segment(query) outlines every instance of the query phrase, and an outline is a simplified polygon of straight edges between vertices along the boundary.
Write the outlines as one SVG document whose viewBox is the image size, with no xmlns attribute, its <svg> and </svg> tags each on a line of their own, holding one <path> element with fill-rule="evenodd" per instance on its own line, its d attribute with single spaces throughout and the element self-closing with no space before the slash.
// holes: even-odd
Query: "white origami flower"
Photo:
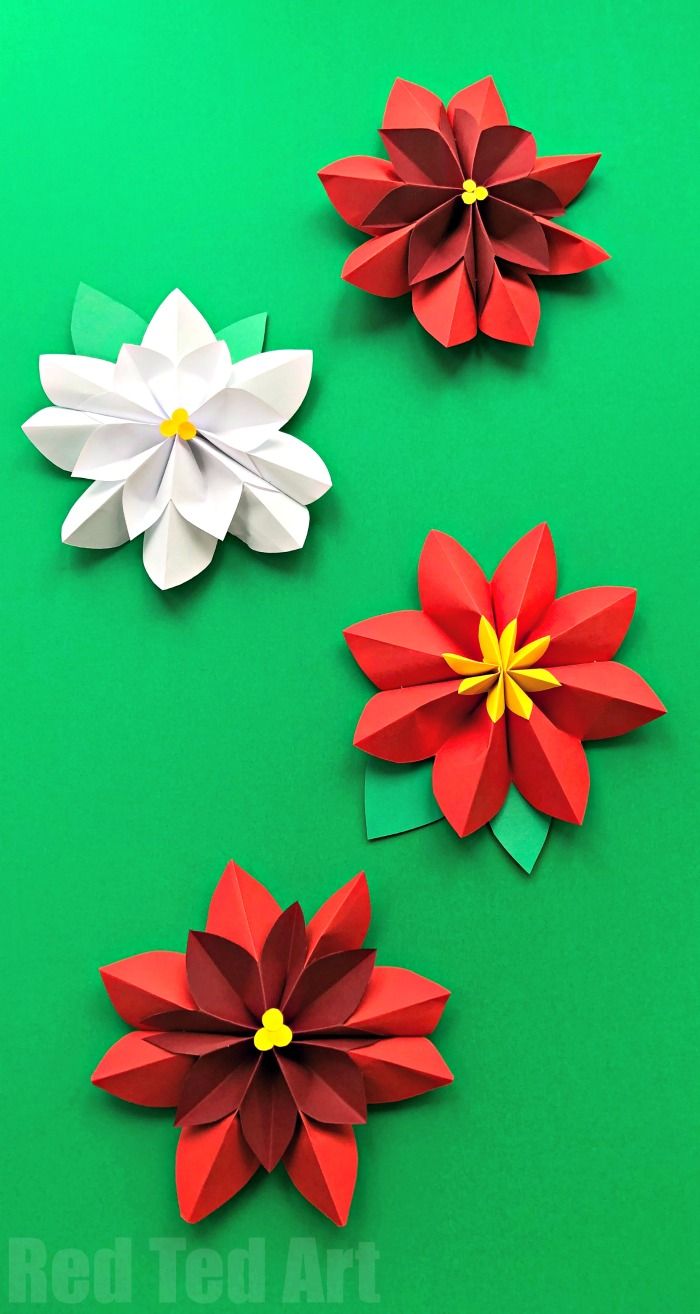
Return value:
<svg viewBox="0 0 700 1314">
<path fill-rule="evenodd" d="M 327 467 L 311 447 L 281 430 L 305 398 L 311 377 L 312 352 L 281 350 L 251 355 L 233 365 L 227 342 L 218 340 L 200 313 L 178 289 L 163 301 L 143 333 L 141 345 L 122 345 L 115 363 L 86 355 L 45 355 L 40 358 L 41 385 L 54 405 L 37 412 L 22 428 L 31 441 L 50 461 L 79 478 L 95 480 L 72 507 L 62 527 L 62 541 L 78 547 L 109 548 L 144 534 L 143 558 L 146 571 L 160 589 L 172 588 L 200 573 L 211 561 L 217 542 L 232 533 L 258 552 L 284 552 L 302 547 L 310 524 L 307 506 L 332 486 Z M 117 306 L 91 289 L 81 289 L 102 304 Z M 137 317 L 119 306 L 118 310 L 138 325 Z"/>
</svg>

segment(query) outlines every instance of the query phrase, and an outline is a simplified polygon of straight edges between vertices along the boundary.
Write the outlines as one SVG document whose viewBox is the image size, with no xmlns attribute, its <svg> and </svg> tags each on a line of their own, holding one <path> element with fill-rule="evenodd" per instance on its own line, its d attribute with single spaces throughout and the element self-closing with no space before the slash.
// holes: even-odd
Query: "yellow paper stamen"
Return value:
<svg viewBox="0 0 700 1314">
<path fill-rule="evenodd" d="M 164 419 L 160 425 L 160 433 L 167 438 L 179 437 L 182 441 L 190 441 L 196 436 L 197 430 L 195 425 L 190 421 L 188 411 L 183 408 L 176 408 L 168 419 Z"/>
<path fill-rule="evenodd" d="M 261 1020 L 262 1025 L 254 1035 L 254 1045 L 260 1051 L 268 1051 L 275 1047 L 286 1047 L 291 1042 L 293 1035 L 291 1028 L 284 1023 L 283 1013 L 277 1008 L 269 1008 L 263 1014 Z"/>
<path fill-rule="evenodd" d="M 488 191 L 485 186 L 477 184 L 474 179 L 467 179 L 463 181 L 463 192 L 461 198 L 465 205 L 471 205 L 476 201 L 484 201 L 488 196 Z"/>
<path fill-rule="evenodd" d="M 517 620 L 513 620 L 505 626 L 499 637 L 488 619 L 482 615 L 479 624 L 478 637 L 482 661 L 450 653 L 441 654 L 451 670 L 464 677 L 458 687 L 458 694 L 474 696 L 486 693 L 486 706 L 488 714 L 494 723 L 503 716 L 506 708 L 515 715 L 529 719 L 534 705 L 529 693 L 540 693 L 559 686 L 559 682 L 549 670 L 531 665 L 541 659 L 549 645 L 551 636 L 544 636 L 516 650 Z"/>
</svg>

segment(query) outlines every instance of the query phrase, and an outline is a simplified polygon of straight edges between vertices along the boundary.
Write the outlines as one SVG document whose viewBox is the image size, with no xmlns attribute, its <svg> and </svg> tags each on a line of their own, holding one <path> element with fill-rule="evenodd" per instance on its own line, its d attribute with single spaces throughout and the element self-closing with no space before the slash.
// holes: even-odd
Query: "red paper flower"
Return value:
<svg viewBox="0 0 700 1314">
<path fill-rule="evenodd" d="M 365 156 L 347 157 L 321 170 L 319 175 L 333 205 L 348 223 L 373 237 L 349 255 L 341 277 L 376 296 L 396 297 L 411 291 L 413 311 L 423 327 L 445 347 L 469 341 L 480 331 L 494 338 L 531 347 L 539 322 L 539 301 L 530 274 L 576 274 L 607 259 L 607 253 L 594 243 L 552 222 L 582 190 L 600 154 L 537 157 L 534 135 L 511 125 L 493 80 L 489 76 L 457 93 L 446 108 L 437 96 L 422 87 L 398 78 L 389 96 L 380 133 L 391 160 Z"/>
<path fill-rule="evenodd" d="M 366 1121 L 366 1104 L 405 1099 L 452 1081 L 451 1073 L 426 1035 L 436 1027 L 450 992 L 407 969 L 374 966 L 375 950 L 361 948 L 371 915 L 366 879 L 361 873 L 330 897 L 306 926 L 297 902 L 282 912 L 271 893 L 231 861 L 214 892 L 205 932 L 190 932 L 186 954 L 162 950 L 136 955 L 101 970 L 112 1003 L 122 1018 L 135 1028 L 110 1048 L 93 1075 L 92 1082 L 127 1101 L 148 1106 L 176 1106 L 176 1125 L 181 1128 L 175 1168 L 181 1216 L 188 1222 L 197 1222 L 236 1194 L 261 1166 L 270 1172 L 282 1158 L 295 1187 L 317 1208 L 340 1226 L 346 1222 L 355 1185 L 357 1154 L 353 1126 Z"/>
<path fill-rule="evenodd" d="M 422 610 L 389 613 L 351 626 L 344 634 L 357 663 L 381 691 L 365 705 L 353 742 L 368 754 L 399 764 L 433 758 L 433 793 L 446 818 L 461 837 L 490 822 L 503 805 L 511 780 L 530 805 L 547 815 L 580 825 L 589 793 L 589 771 L 581 741 L 619 736 L 663 714 L 666 710 L 650 687 L 632 669 L 611 660 L 624 638 L 634 611 L 636 593 L 632 588 L 598 587 L 555 598 L 556 559 L 549 527 L 540 525 L 521 538 L 501 561 L 490 584 L 474 559 L 451 537 L 433 530 L 426 539 L 419 562 L 418 584 Z"/>
</svg>

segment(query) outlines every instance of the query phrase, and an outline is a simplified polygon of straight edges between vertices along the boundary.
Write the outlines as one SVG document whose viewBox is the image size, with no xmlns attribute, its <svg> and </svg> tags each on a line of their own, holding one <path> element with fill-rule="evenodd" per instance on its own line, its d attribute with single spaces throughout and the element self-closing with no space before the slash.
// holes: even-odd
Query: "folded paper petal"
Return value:
<svg viewBox="0 0 700 1314">
<path fill-rule="evenodd" d="M 169 1054 L 147 1042 L 151 1033 L 139 1031 L 125 1034 L 109 1049 L 93 1073 L 92 1080 L 94 1084 L 125 1101 L 149 1107 L 168 1107 L 177 1105 L 182 1085 L 194 1061 L 191 1057 Z"/>
<path fill-rule="evenodd" d="M 371 910 L 368 886 L 364 872 L 360 872 L 326 900 L 311 919 L 306 928 L 308 962 L 329 954 L 360 948 L 363 942 L 370 923 Z"/>
<path fill-rule="evenodd" d="M 95 549 L 108 549 L 128 542 L 129 535 L 123 512 L 122 501 L 123 481 L 94 481 L 74 504 L 63 522 L 61 533 L 62 541 L 71 546 Z"/>
<path fill-rule="evenodd" d="M 309 526 L 310 518 L 308 509 L 277 489 L 267 486 L 260 487 L 247 483 L 244 487 L 229 530 L 230 534 L 240 539 L 253 550 L 265 553 L 278 553 L 299 550 L 305 542 Z"/>
<path fill-rule="evenodd" d="M 364 997 L 345 1023 L 348 1029 L 380 1036 L 413 1036 L 430 1034 L 438 1024 L 450 994 L 448 990 L 427 978 L 404 968 L 378 966 L 373 969 Z"/>
<path fill-rule="evenodd" d="M 595 266 L 609 259 L 608 253 L 596 243 L 574 232 L 544 218 L 540 218 L 539 222 L 547 243 L 549 259 L 548 269 L 540 271 L 552 275 L 562 275 L 579 273 Z"/>
<path fill-rule="evenodd" d="M 389 96 L 380 132 L 395 169 L 402 179 L 411 183 L 422 183 L 459 187 L 462 180 L 462 170 L 445 108 L 439 98 L 425 88 L 402 79 L 396 79 Z"/>
<path fill-rule="evenodd" d="M 530 212 L 537 217 L 559 215 L 563 213 L 563 208 L 557 195 L 541 181 L 535 179 L 531 176 L 496 185 L 490 189 L 489 196 L 508 202 Z"/>
<path fill-rule="evenodd" d="M 192 1010 L 196 1007 L 187 982 L 185 954 L 166 950 L 147 952 L 122 959 L 100 969 L 102 980 L 111 1002 L 120 1017 L 131 1026 L 139 1028 L 150 1015 L 172 1009 Z"/>
<path fill-rule="evenodd" d="M 96 358 L 78 355 L 48 353 L 39 356 L 39 370 L 42 387 L 51 402 L 57 407 L 85 411 L 91 411 L 90 402 L 98 403 L 101 396 L 111 394 L 115 367 L 112 363 Z M 97 406 L 96 415 L 104 414 Z M 136 418 L 149 418 L 139 414 Z"/>
<path fill-rule="evenodd" d="M 446 741 L 436 754 L 433 770 L 433 789 L 437 802 L 450 825 L 462 837 L 472 833 L 488 822 L 502 808 L 510 781 L 504 716 L 494 723 L 488 713 L 485 701 L 481 701 L 475 711 L 461 728 Z"/>
<path fill-rule="evenodd" d="M 547 242 L 541 223 L 525 210 L 493 196 L 488 202 L 488 235 L 495 255 L 537 273 L 547 272 L 549 268 L 549 254 Z"/>
<path fill-rule="evenodd" d="M 188 353 L 217 340 L 203 316 L 179 289 L 175 289 L 165 299 L 158 308 L 148 325 L 142 340 L 142 346 L 161 353 L 177 363 Z"/>
<path fill-rule="evenodd" d="M 638 673 L 619 663 L 610 661 L 597 661 L 587 664 L 549 667 L 559 682 L 559 688 L 552 689 L 546 699 L 542 700 L 543 711 L 556 726 L 581 740 L 602 739 L 623 735 L 664 714 L 666 709 L 654 692 Z"/>
<path fill-rule="evenodd" d="M 581 590 L 555 599 L 540 618 L 536 628 L 541 634 L 551 636 L 546 652 L 547 665 L 608 661 L 615 655 L 627 632 L 635 609 L 636 590 L 632 588 L 604 586 Z"/>
<path fill-rule="evenodd" d="M 457 93 L 450 101 L 447 108 L 449 118 L 453 122 L 456 113 L 459 109 L 466 111 L 476 120 L 480 130 L 497 125 L 508 123 L 508 116 L 504 105 L 492 77 L 486 76 Z"/>
<path fill-rule="evenodd" d="M 214 1122 L 238 1110 L 255 1075 L 260 1061 L 260 1055 L 249 1040 L 199 1056 L 184 1080 L 178 1102 L 175 1121 L 177 1126 L 196 1126 Z"/>
<path fill-rule="evenodd" d="M 307 958 L 307 945 L 305 923 L 300 904 L 294 903 L 281 914 L 269 932 L 260 956 L 260 970 L 265 1008 L 284 1007 L 284 999 L 296 983 Z"/>
<path fill-rule="evenodd" d="M 125 480 L 143 461 L 145 456 L 164 445 L 158 429 L 155 425 L 116 421 L 99 425 L 86 440 L 73 468 L 73 474 L 78 478 L 112 481 Z"/>
<path fill-rule="evenodd" d="M 381 296 L 391 298 L 400 296 L 409 291 L 408 272 L 408 255 L 412 226 L 407 225 L 391 232 L 372 238 L 350 254 L 341 271 L 342 278 L 365 291 Z"/>
<path fill-rule="evenodd" d="M 226 1049 L 233 1049 L 241 1045 L 250 1046 L 250 1032 L 234 1034 L 233 1031 L 226 1032 L 222 1029 L 226 1024 L 221 1023 L 221 1030 L 211 1031 L 212 1021 L 207 1015 L 196 1012 L 191 1015 L 193 1026 L 204 1025 L 205 1029 L 200 1031 L 175 1030 L 163 1030 L 150 1035 L 149 1043 L 172 1054 L 182 1054 L 198 1057 Z M 153 1016 L 149 1023 L 154 1026 L 165 1026 L 177 1015 L 170 1013 Z"/>
<path fill-rule="evenodd" d="M 488 292 L 480 308 L 478 326 L 480 331 L 495 339 L 525 346 L 534 346 L 540 315 L 540 303 L 533 282 L 525 272 L 512 265 L 504 268 L 494 264 Z"/>
<path fill-rule="evenodd" d="M 352 1126 L 334 1126 L 318 1123 L 302 1115 L 293 1141 L 284 1159 L 285 1167 L 291 1180 L 301 1194 L 316 1208 L 340 1227 L 346 1223 L 354 1191 L 357 1173 L 357 1149 Z"/>
<path fill-rule="evenodd" d="M 600 158 L 600 152 L 591 154 L 550 156 L 542 156 L 537 158 L 529 176 L 535 180 L 541 181 L 557 195 L 563 208 L 568 206 L 583 188 Z"/>
<path fill-rule="evenodd" d="M 257 1025 L 265 1007 L 259 965 L 244 948 L 220 936 L 210 932 L 193 932 L 189 934 L 186 959 L 189 987 L 199 1009 L 242 1027 Z"/>
<path fill-rule="evenodd" d="M 477 333 L 477 315 L 471 283 L 467 276 L 464 261 L 459 262 L 447 272 L 415 284 L 412 293 L 412 306 L 416 317 L 426 331 L 444 346 L 449 347 L 471 340 Z"/>
<path fill-rule="evenodd" d="M 380 690 L 394 689 L 400 686 L 427 684 L 442 680 L 452 680 L 452 674 L 442 655 L 454 646 L 454 641 L 443 628 L 422 612 L 409 610 L 384 614 L 353 625 L 344 630 L 344 636 L 353 656 L 362 670 Z"/>
<path fill-rule="evenodd" d="M 300 1042 L 279 1053 L 279 1061 L 282 1072 L 297 1107 L 301 1113 L 324 1123 L 360 1124 L 367 1121 L 365 1090 L 361 1072 L 348 1054 L 341 1049 L 304 1042 Z"/>
<path fill-rule="evenodd" d="M 518 790 L 531 805 L 546 814 L 574 824 L 581 824 L 586 810 L 589 788 L 589 772 L 585 754 L 579 739 L 561 730 L 535 705 L 528 720 L 520 716 L 511 716 L 509 722 L 509 745 L 511 766 L 514 782 Z"/>
<path fill-rule="evenodd" d="M 536 153 L 535 139 L 531 133 L 511 125 L 496 125 L 483 129 L 481 134 L 474 158 L 474 177 L 477 182 L 488 187 L 509 182 L 528 175 L 535 161 Z"/>
<path fill-rule="evenodd" d="M 522 647 L 545 611 L 554 600 L 557 570 L 555 551 L 549 527 L 543 523 L 534 528 L 517 541 L 500 562 L 493 576 L 491 587 L 496 627 L 499 635 L 512 620 L 517 620 L 516 646 Z"/>
<path fill-rule="evenodd" d="M 355 746 L 372 755 L 396 763 L 416 762 L 432 757 L 473 711 L 473 701 L 459 695 L 460 679 L 451 679 L 443 682 L 389 690 L 374 695 L 365 706 L 358 722 L 353 741 Z"/>
<path fill-rule="evenodd" d="M 241 389 L 256 398 L 272 411 L 280 424 L 284 425 L 298 410 L 307 394 L 311 378 L 313 359 L 312 350 L 286 350 L 267 351 L 234 364 L 229 382 L 230 388 Z"/>
<path fill-rule="evenodd" d="M 479 565 L 455 539 L 446 534 L 433 530 L 428 535 L 422 548 L 418 569 L 418 587 L 422 608 L 428 617 L 452 636 L 453 648 L 468 656 L 478 657 L 480 653 L 478 641 L 479 622 L 482 615 L 492 621 L 492 612 L 489 585 Z"/>
<path fill-rule="evenodd" d="M 38 450 L 55 465 L 66 471 L 72 471 L 86 442 L 106 421 L 101 417 L 80 411 L 51 406 L 44 408 L 33 415 L 22 426 L 24 433 Z"/>
<path fill-rule="evenodd" d="M 271 1054 L 265 1054 L 259 1067 L 255 1079 L 249 1087 L 240 1110 L 241 1127 L 248 1145 L 266 1171 L 271 1172 L 288 1148 L 297 1120 L 297 1107 L 275 1059 Z"/>
<path fill-rule="evenodd" d="M 210 1126 L 184 1128 L 180 1133 L 176 1157 L 176 1186 L 181 1215 L 187 1223 L 196 1223 L 237 1194 L 253 1176 L 259 1165 L 243 1136 L 238 1115 L 232 1115 Z"/>
<path fill-rule="evenodd" d="M 403 183 L 397 189 L 384 198 L 368 216 L 368 222 L 378 233 L 408 225 L 414 225 L 424 217 L 427 219 L 446 208 L 450 209 L 454 207 L 455 195 L 453 189 L 409 183 Z"/>
<path fill-rule="evenodd" d="M 319 177 L 331 202 L 346 223 L 363 231 L 372 231 L 364 222 L 368 215 L 384 197 L 402 183 L 389 160 L 366 156 L 355 156 L 339 160 L 320 170 Z"/>
<path fill-rule="evenodd" d="M 383 1103 L 411 1098 L 453 1081 L 452 1074 L 434 1045 L 426 1037 L 408 1036 L 380 1039 L 352 1051 L 352 1061 L 363 1074 L 367 1103 Z"/>
<path fill-rule="evenodd" d="M 413 225 L 409 248 L 408 274 L 411 286 L 446 272 L 463 259 L 470 239 L 472 219 L 471 208 L 459 204 L 459 211 L 455 210 L 454 198 L 434 209 Z"/>
<path fill-rule="evenodd" d="M 197 576 L 210 564 L 218 541 L 216 537 L 195 526 L 182 516 L 173 504 L 169 503 L 156 523 L 144 532 L 143 561 L 147 574 L 158 588 L 165 590 L 175 587 Z"/>
<path fill-rule="evenodd" d="M 263 885 L 234 862 L 230 861 L 222 873 L 211 900 L 206 927 L 206 931 L 226 938 L 239 945 L 257 959 L 270 930 L 282 911 L 275 899 Z"/>
<path fill-rule="evenodd" d="M 250 453 L 250 460 L 263 478 L 304 506 L 313 503 L 331 487 L 332 482 L 328 469 L 319 455 L 307 444 L 284 432 L 274 432 Z"/>
<path fill-rule="evenodd" d="M 285 1004 L 285 1018 L 296 1033 L 326 1030 L 341 1026 L 358 1005 L 365 991 L 374 966 L 375 951 L 370 949 L 356 949 L 330 954 L 309 963 Z"/>
</svg>

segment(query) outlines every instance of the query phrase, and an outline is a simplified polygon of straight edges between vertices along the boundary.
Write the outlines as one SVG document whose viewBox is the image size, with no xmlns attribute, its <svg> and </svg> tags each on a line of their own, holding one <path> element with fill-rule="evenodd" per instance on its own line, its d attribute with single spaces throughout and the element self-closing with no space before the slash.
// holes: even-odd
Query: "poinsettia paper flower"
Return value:
<svg viewBox="0 0 700 1314">
<path fill-rule="evenodd" d="M 576 274 L 609 258 L 601 247 L 552 221 L 579 194 L 600 157 L 596 154 L 537 157 L 534 135 L 511 124 L 492 78 L 487 77 L 457 93 L 446 108 L 437 96 L 420 86 L 398 78 L 390 92 L 380 133 L 390 159 L 361 156 L 347 157 L 322 169 L 319 175 L 333 205 L 348 224 L 372 236 L 347 259 L 341 277 L 369 293 L 390 298 L 411 292 L 413 310 L 421 325 L 445 347 L 473 339 L 479 331 L 504 341 L 531 346 L 535 339 L 541 308 L 531 275 Z"/>
<path fill-rule="evenodd" d="M 428 535 L 419 560 L 418 577 L 421 610 L 390 613 L 350 626 L 344 633 L 355 660 L 380 691 L 370 699 L 360 718 L 353 742 L 368 754 L 398 764 L 434 758 L 431 786 L 440 809 L 459 836 L 467 836 L 494 818 L 504 804 L 511 782 L 532 807 L 552 817 L 581 824 L 589 793 L 589 770 L 581 741 L 620 736 L 665 713 L 665 708 L 648 684 L 633 670 L 612 660 L 627 632 L 635 606 L 635 589 L 616 587 L 590 588 L 556 598 L 556 558 L 550 530 L 542 523 L 517 542 L 499 564 L 490 583 L 475 560 L 452 537 L 434 530 Z"/>
<path fill-rule="evenodd" d="M 195 306 L 177 289 L 164 300 L 146 328 L 140 345 L 123 344 L 115 362 L 82 355 L 43 355 L 40 359 L 41 383 L 53 405 L 32 416 L 23 427 L 30 440 L 50 461 L 79 478 L 95 480 L 73 506 L 62 527 L 63 542 L 79 547 L 110 548 L 144 534 L 143 559 L 146 571 L 161 590 L 177 586 L 201 572 L 211 562 L 217 543 L 230 533 L 258 552 L 283 552 L 302 547 L 310 521 L 307 505 L 325 493 L 332 483 L 324 462 L 309 446 L 282 430 L 302 403 L 311 380 L 312 352 L 284 350 L 258 353 L 233 363 L 227 342 L 218 339 Z"/>
<path fill-rule="evenodd" d="M 333 895 L 306 925 L 297 902 L 283 912 L 267 889 L 231 861 L 214 892 L 205 932 L 190 932 L 186 954 L 164 951 L 139 954 L 102 969 L 104 983 L 116 1011 L 134 1029 L 112 1045 L 93 1075 L 94 1083 L 126 1101 L 149 1106 L 175 1106 L 179 1137 L 176 1166 L 177 1193 L 183 1218 L 195 1223 L 234 1196 L 261 1166 L 269 1172 L 282 1160 L 293 1183 L 306 1199 L 340 1226 L 346 1222 L 355 1185 L 358 1158 L 353 1127 L 366 1121 L 367 1104 L 402 1100 L 451 1082 L 452 1075 L 427 1035 L 436 1027 L 450 992 L 407 969 L 375 966 L 375 950 L 361 947 L 371 918 L 366 878 L 361 873 Z"/>
</svg>

